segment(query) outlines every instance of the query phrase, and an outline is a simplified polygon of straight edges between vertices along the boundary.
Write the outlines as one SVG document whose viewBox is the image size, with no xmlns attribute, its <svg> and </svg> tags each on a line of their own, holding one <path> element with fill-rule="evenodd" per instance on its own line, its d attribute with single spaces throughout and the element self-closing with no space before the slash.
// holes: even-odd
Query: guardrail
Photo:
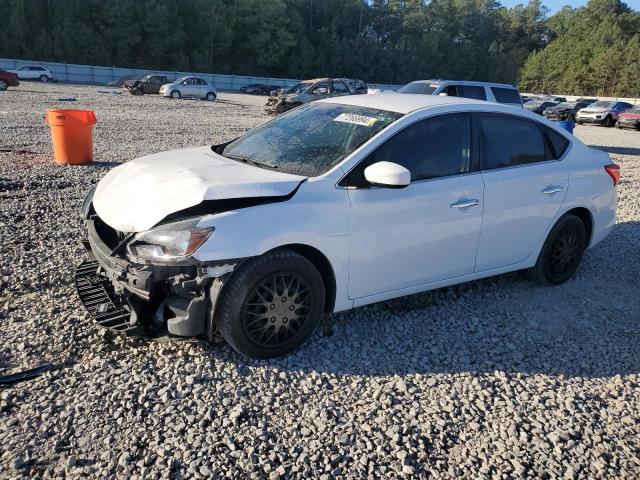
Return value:
<svg viewBox="0 0 640 480">
<path fill-rule="evenodd" d="M 122 77 L 142 76 L 146 74 L 157 74 L 166 75 L 172 81 L 182 76 L 193 75 L 200 77 L 212 84 L 220 90 L 238 91 L 243 85 L 260 84 L 288 87 L 295 85 L 301 80 L 283 78 L 214 74 L 180 71 L 171 71 L 136 69 L 123 68 L 35 61 L 18 59 L 0 59 L 0 69 L 7 70 L 14 70 L 24 66 L 42 66 L 48 68 L 52 73 L 55 79 L 61 82 L 88 84 L 105 84 Z M 396 90 L 399 85 L 377 84 L 368 84 L 372 88 Z"/>
</svg>

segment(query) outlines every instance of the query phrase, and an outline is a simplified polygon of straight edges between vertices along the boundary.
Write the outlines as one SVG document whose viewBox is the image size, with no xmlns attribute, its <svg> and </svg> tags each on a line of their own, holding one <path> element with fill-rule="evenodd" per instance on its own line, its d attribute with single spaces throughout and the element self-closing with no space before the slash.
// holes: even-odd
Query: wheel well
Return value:
<svg viewBox="0 0 640 480">
<path fill-rule="evenodd" d="M 568 211 L 567 214 L 571 214 L 577 216 L 583 223 L 585 227 L 587 234 L 587 246 L 590 244 L 593 232 L 593 219 L 591 214 L 589 210 L 583 207 L 579 207 Z"/>
<path fill-rule="evenodd" d="M 291 244 L 289 245 L 284 245 L 280 248 L 286 248 L 304 257 L 312 263 L 318 270 L 323 280 L 325 287 L 325 312 L 332 313 L 335 305 L 336 293 L 336 284 L 335 275 L 331 264 L 325 255 L 317 249 L 308 245 L 298 244 Z"/>
</svg>

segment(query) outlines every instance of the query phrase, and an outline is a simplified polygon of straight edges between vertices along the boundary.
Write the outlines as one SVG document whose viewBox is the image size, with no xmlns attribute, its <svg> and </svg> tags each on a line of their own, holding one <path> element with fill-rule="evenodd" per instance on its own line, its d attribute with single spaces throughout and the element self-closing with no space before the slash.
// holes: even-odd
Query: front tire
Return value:
<svg viewBox="0 0 640 480">
<path fill-rule="evenodd" d="M 614 124 L 614 122 L 611 116 L 607 116 L 606 118 L 605 116 L 604 126 L 609 128 L 613 126 Z"/>
<path fill-rule="evenodd" d="M 320 274 L 313 264 L 303 257 L 287 249 L 278 249 L 246 261 L 237 269 L 224 285 L 214 312 L 216 327 L 224 339 L 238 352 L 253 358 L 265 359 L 285 355 L 296 349 L 308 339 L 320 322 L 324 310 L 325 296 L 324 283 Z"/>
<path fill-rule="evenodd" d="M 175 90 L 170 93 L 170 97 L 173 99 L 179 99 L 181 98 L 181 94 L 180 91 Z"/>
<path fill-rule="evenodd" d="M 0 91 L 3 91 L 7 90 L 8 86 L 7 82 L 5 80 L 1 79 L 0 80 Z"/>
<path fill-rule="evenodd" d="M 554 226 L 550 232 L 543 246 L 535 266 L 525 272 L 530 279 L 541 284 L 554 285 L 566 282 L 577 270 L 587 246 L 587 234 L 585 226 L 581 219 L 571 214 L 565 214 Z"/>
<path fill-rule="evenodd" d="M 39 78 L 39 81 L 43 83 L 48 83 L 49 81 L 49 77 L 45 75 L 41 75 Z"/>
</svg>

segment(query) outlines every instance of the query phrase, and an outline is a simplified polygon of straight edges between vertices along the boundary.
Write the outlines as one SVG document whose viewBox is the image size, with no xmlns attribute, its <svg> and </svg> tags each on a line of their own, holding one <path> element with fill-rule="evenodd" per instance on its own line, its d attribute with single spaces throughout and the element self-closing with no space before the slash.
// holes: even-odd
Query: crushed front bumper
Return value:
<svg viewBox="0 0 640 480">
<path fill-rule="evenodd" d="M 82 243 L 87 250 L 88 259 L 76 268 L 76 290 L 81 301 L 89 313 L 100 326 L 119 332 L 135 335 L 145 333 L 167 333 L 178 336 L 196 336 L 207 332 L 208 315 L 212 315 L 215 297 L 221 288 L 211 288 L 215 279 L 221 280 L 234 269 L 229 265 L 223 268 L 192 264 L 184 265 L 141 265 L 132 263 L 114 253 L 114 249 L 105 243 L 101 235 L 105 236 L 105 225 L 98 219 L 87 220 L 88 240 Z"/>
</svg>

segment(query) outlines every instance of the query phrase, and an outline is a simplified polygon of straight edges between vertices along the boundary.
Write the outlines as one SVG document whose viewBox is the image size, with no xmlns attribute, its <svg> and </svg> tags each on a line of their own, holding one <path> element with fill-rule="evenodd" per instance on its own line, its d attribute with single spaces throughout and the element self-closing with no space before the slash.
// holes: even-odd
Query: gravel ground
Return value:
<svg viewBox="0 0 640 480">
<path fill-rule="evenodd" d="M 606 240 L 588 252 L 575 278 L 560 287 L 540 287 L 511 274 L 365 307 L 335 316 L 334 336 L 317 333 L 305 347 L 287 358 L 254 362 L 235 354 L 225 343 L 168 342 L 123 338 L 101 331 L 88 319 L 74 293 L 72 271 L 82 256 L 79 205 L 87 189 L 117 163 L 148 153 L 227 140 L 264 121 L 264 97 L 224 94 L 214 103 L 98 93 L 96 87 L 24 83 L 0 96 L 0 375 L 51 361 L 56 368 L 33 380 L 0 390 L 0 477 L 145 478 L 454 478 L 640 478 L 640 260 L 640 132 L 578 126 L 575 134 L 588 144 L 607 149 L 623 169 L 617 226 Z M 49 132 L 42 119 L 44 109 L 68 106 L 94 109 L 99 120 L 95 130 L 95 161 L 91 166 L 59 167 L 51 162 Z M 57 97 L 77 96 L 74 104 L 56 102 Z"/>
</svg>

